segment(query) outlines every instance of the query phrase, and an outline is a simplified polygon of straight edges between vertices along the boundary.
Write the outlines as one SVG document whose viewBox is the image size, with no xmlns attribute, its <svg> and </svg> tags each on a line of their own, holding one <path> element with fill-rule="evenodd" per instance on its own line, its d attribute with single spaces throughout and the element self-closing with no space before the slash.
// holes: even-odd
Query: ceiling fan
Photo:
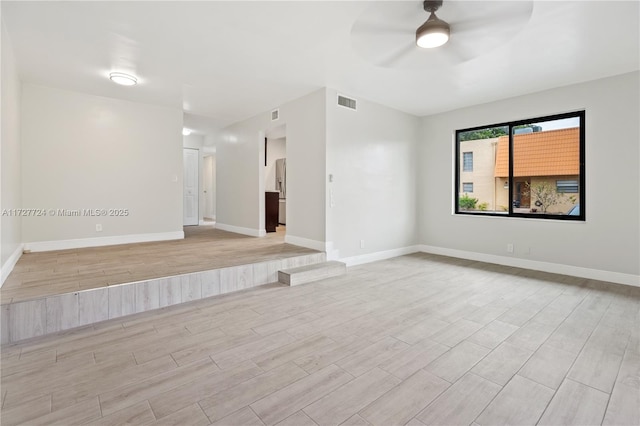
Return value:
<svg viewBox="0 0 640 426">
<path fill-rule="evenodd" d="M 374 1 L 353 24 L 351 32 L 352 48 L 367 61 L 379 67 L 415 69 L 437 65 L 456 65 L 469 61 L 511 41 L 530 19 L 533 9 L 533 0 L 511 1 L 485 1 L 427 0 L 422 2 L 412 1 Z M 429 14 L 428 19 L 424 21 L 425 11 Z"/>
</svg>

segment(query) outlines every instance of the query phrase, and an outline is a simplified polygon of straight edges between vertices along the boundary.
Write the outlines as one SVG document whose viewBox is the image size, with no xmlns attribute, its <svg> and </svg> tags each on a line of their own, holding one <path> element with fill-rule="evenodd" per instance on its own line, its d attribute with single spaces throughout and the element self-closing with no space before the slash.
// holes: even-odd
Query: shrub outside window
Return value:
<svg viewBox="0 0 640 426">
<path fill-rule="evenodd" d="M 473 214 L 551 219 L 585 220 L 585 111 L 577 112 L 541 117 L 461 130 L 456 131 L 455 150 L 455 185 L 454 198 L 456 214 Z"/>
</svg>

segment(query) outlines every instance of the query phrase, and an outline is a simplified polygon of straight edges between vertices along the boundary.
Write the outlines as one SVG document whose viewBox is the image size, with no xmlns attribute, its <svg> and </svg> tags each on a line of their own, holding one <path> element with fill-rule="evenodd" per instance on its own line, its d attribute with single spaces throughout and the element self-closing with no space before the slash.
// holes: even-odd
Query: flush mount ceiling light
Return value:
<svg viewBox="0 0 640 426">
<path fill-rule="evenodd" d="M 109 78 L 114 82 L 121 85 L 130 86 L 137 84 L 137 78 L 133 76 L 123 73 L 117 72 L 113 72 L 109 74 Z"/>
<path fill-rule="evenodd" d="M 183 128 L 182 133 L 183 136 L 189 136 L 191 134 L 191 130 L 187 129 L 188 128 Z"/>
<path fill-rule="evenodd" d="M 429 1 L 427 0 L 423 2 L 424 10 L 430 13 L 430 15 L 426 22 L 419 27 L 416 32 L 416 44 L 422 48 L 434 48 L 444 45 L 449 39 L 450 31 L 450 27 L 448 23 L 438 18 L 435 13 L 442 5 L 443 1 Z"/>
</svg>

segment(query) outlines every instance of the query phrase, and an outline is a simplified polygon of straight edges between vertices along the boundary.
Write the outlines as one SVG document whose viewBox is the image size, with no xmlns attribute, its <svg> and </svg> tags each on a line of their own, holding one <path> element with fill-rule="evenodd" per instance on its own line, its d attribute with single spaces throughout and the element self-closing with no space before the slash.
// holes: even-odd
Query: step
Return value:
<svg viewBox="0 0 640 426">
<path fill-rule="evenodd" d="M 346 274 L 346 264 L 342 262 L 334 261 L 325 262 L 293 268 L 278 271 L 279 282 L 292 286 L 295 285 L 303 284 L 327 278 Z"/>
</svg>

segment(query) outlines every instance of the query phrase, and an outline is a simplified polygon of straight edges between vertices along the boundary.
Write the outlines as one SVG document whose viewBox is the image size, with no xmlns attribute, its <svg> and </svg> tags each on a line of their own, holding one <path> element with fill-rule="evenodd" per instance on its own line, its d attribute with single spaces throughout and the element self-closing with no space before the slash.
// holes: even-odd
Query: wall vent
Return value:
<svg viewBox="0 0 640 426">
<path fill-rule="evenodd" d="M 279 119 L 279 109 L 274 109 L 276 110 L 271 111 L 271 121 L 275 121 Z"/>
<path fill-rule="evenodd" d="M 338 105 L 354 110 L 356 110 L 356 107 L 357 101 L 354 99 L 349 98 L 341 95 L 338 95 Z"/>
</svg>

